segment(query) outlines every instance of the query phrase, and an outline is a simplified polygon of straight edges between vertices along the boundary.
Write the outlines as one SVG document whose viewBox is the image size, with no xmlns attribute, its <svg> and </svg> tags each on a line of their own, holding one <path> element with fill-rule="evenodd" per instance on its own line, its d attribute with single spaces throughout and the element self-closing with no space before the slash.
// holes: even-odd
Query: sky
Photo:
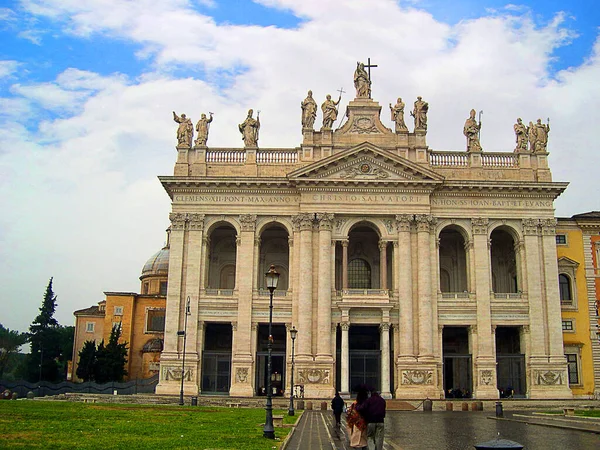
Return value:
<svg viewBox="0 0 600 450">
<path fill-rule="evenodd" d="M 62 325 L 74 325 L 73 311 L 95 305 L 104 298 L 103 291 L 139 292 L 139 275 L 146 260 L 163 246 L 171 203 L 156 176 L 173 174 L 177 127 L 171 112 L 186 113 L 196 123 L 201 113 L 215 112 L 208 142 L 209 147 L 242 147 L 238 127 L 250 107 L 261 111 L 260 147 L 296 147 L 301 143 L 300 103 L 311 88 L 318 103 L 343 87 L 341 112 L 353 95 L 352 75 L 357 62 L 369 59 L 379 66 L 372 71 L 372 97 L 383 106 L 382 120 L 392 128 L 386 105 L 401 96 L 409 106 L 419 94 L 430 104 L 427 143 L 434 150 L 466 150 L 462 128 L 471 108 L 483 111 L 481 141 L 484 152 L 513 151 L 515 144 L 513 125 L 518 116 L 526 122 L 550 118 L 549 161 L 554 180 L 571 182 L 565 193 L 555 203 L 557 217 L 600 209 L 598 185 L 600 141 L 600 14 L 596 0 L 528 0 L 511 2 L 491 0 L 303 0 L 0 0 L 0 283 L 0 323 L 11 329 L 25 332 L 38 313 L 49 277 L 53 277 L 58 306 L 55 316 Z"/>
</svg>

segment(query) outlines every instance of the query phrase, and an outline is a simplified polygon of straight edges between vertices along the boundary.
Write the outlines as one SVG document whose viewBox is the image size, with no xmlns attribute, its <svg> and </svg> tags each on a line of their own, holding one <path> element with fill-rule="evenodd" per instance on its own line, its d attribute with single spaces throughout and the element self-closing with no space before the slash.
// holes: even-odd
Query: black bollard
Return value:
<svg viewBox="0 0 600 450">
<path fill-rule="evenodd" d="M 497 403 L 496 401 L 496 417 L 503 417 L 503 409 L 502 402 L 498 401 Z"/>
<path fill-rule="evenodd" d="M 426 412 L 431 412 L 432 410 L 432 400 L 431 400 L 428 398 L 426 398 L 423 402 L 423 411 Z"/>
</svg>

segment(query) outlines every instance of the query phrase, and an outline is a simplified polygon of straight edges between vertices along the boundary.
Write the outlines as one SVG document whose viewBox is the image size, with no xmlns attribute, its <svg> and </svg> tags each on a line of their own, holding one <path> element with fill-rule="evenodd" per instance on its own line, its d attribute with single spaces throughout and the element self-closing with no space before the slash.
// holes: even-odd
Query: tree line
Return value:
<svg viewBox="0 0 600 450">
<path fill-rule="evenodd" d="M 42 381 L 56 383 L 67 380 L 68 361 L 73 357 L 74 334 L 74 326 L 61 326 L 54 316 L 57 305 L 57 297 L 53 291 L 53 278 L 49 279 L 38 314 L 29 327 L 29 331 L 24 333 L 6 328 L 0 322 L 0 379 L 23 379 L 32 383 Z M 98 345 L 93 341 L 86 341 L 81 351 L 76 356 L 79 360 L 77 376 L 84 381 L 94 381 L 98 383 L 122 381 L 127 374 L 125 367 L 127 352 L 127 343 L 118 343 L 122 329 L 116 325 L 111 331 L 109 342 L 105 344 L 103 339 Z M 30 343 L 30 354 L 20 354 L 20 346 Z"/>
</svg>

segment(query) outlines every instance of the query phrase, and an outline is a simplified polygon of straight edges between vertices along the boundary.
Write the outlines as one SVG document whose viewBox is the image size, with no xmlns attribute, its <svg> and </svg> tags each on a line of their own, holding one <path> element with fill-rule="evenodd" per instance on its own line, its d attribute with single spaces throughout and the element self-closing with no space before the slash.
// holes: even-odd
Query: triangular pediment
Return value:
<svg viewBox="0 0 600 450">
<path fill-rule="evenodd" d="M 442 182 L 444 178 L 440 175 L 432 171 L 389 151 L 380 148 L 370 143 L 366 142 L 354 147 L 340 152 L 297 170 L 288 174 L 289 180 L 303 181 L 369 183 L 416 183 L 437 184 Z"/>
</svg>

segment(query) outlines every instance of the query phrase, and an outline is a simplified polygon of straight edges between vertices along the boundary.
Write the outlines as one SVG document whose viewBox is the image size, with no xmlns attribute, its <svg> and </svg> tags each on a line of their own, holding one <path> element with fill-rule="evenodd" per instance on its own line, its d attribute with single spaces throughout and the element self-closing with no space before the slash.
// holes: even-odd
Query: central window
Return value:
<svg viewBox="0 0 600 450">
<path fill-rule="evenodd" d="M 348 282 L 349 288 L 362 289 L 371 289 L 371 270 L 370 266 L 367 261 L 363 259 L 358 258 L 351 261 L 348 265 Z"/>
</svg>

